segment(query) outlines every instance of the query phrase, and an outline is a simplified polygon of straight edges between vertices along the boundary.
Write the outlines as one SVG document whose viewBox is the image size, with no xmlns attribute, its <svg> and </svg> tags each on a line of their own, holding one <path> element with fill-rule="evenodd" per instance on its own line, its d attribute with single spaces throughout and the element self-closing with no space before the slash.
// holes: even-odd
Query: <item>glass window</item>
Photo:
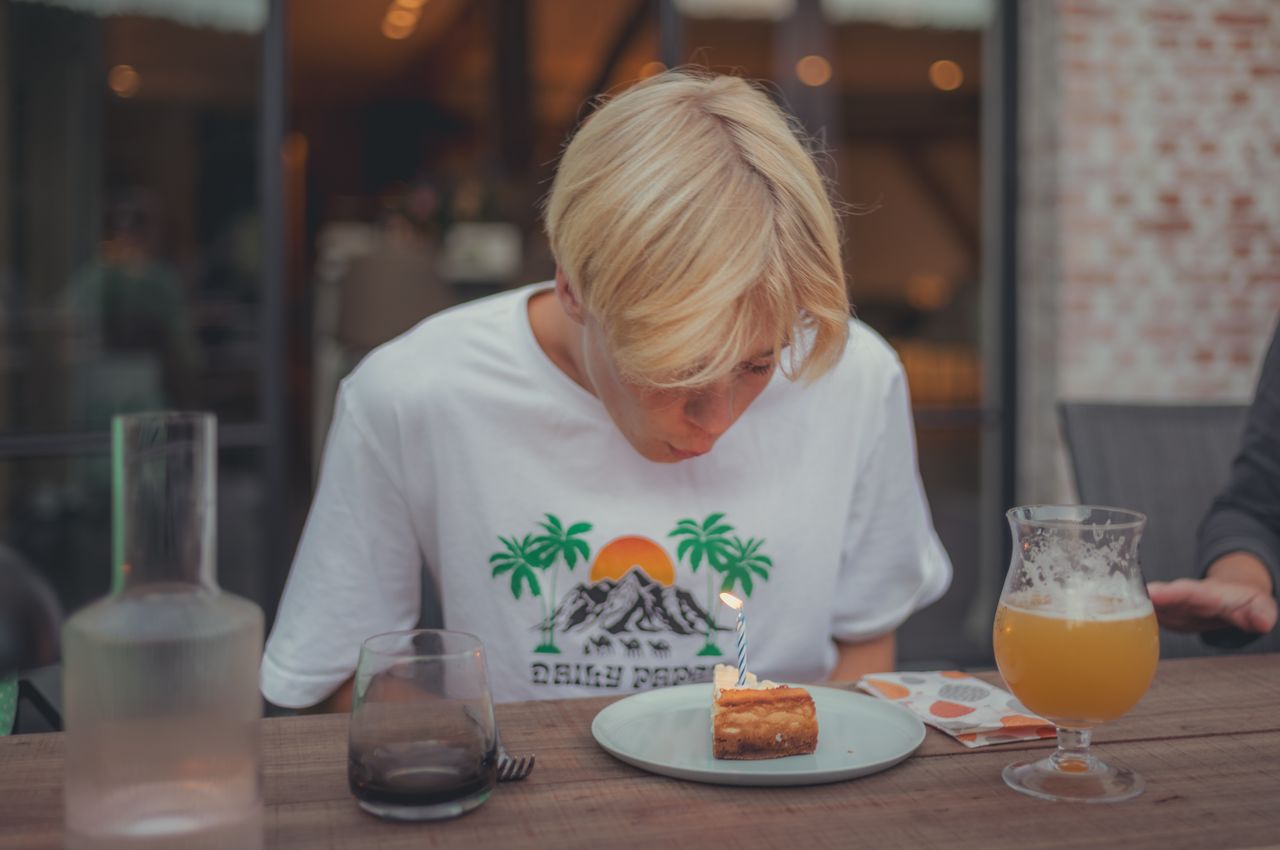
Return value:
<svg viewBox="0 0 1280 850">
<path fill-rule="evenodd" d="M 71 611 L 108 592 L 111 575 L 111 493 L 109 456 L 103 451 L 76 455 L 0 459 L 0 541 L 24 555 L 51 583 L 65 609 Z M 264 555 L 269 530 L 263 522 L 266 498 L 262 480 L 263 449 L 243 448 L 220 451 L 218 490 L 218 581 L 222 588 L 257 601 L 277 591 L 268 585 L 271 580 Z"/>
<path fill-rule="evenodd" d="M 22 552 L 49 577 L 70 610 L 107 591 L 110 571 L 110 499 L 107 429 L 114 413 L 161 408 L 209 409 L 220 418 L 221 584 L 271 607 L 282 565 L 267 564 L 267 535 L 287 533 L 265 524 L 268 441 L 261 401 L 266 331 L 261 323 L 264 290 L 259 185 L 259 113 L 266 0 L 230 0 L 224 3 L 0 0 L 0 541 Z M 137 8 L 149 16 L 117 14 Z"/>
<path fill-rule="evenodd" d="M 308 425 L 313 470 L 317 465 L 338 382 L 369 350 L 442 308 L 503 289 L 552 277 L 554 268 L 538 216 L 538 204 L 550 181 L 559 149 L 582 115 L 585 99 L 657 70 L 658 20 L 652 3 L 587 0 L 532 0 L 499 4 L 452 0 L 423 4 L 309 4 L 305 13 L 287 15 L 291 90 L 286 175 L 290 202 L 306 212 L 303 221 L 289 233 L 290 291 L 296 297 L 294 313 L 309 317 L 309 325 L 296 329 L 308 354 L 310 403 L 297 413 Z"/>
<path fill-rule="evenodd" d="M 989 663 L 989 638 L 964 628 L 979 588 L 983 516 L 981 447 L 990 416 L 980 380 L 983 355 L 980 307 L 981 157 L 981 61 L 989 2 L 889 4 L 856 0 L 672 0 L 680 18 L 685 59 L 767 81 L 776 97 L 796 116 L 819 150 L 835 196 L 844 206 L 845 262 L 855 314 L 893 344 L 907 372 L 916 419 L 919 461 L 938 532 L 956 569 L 952 587 L 943 599 L 908 622 L 899 633 L 899 655 L 905 662 Z"/>
<path fill-rule="evenodd" d="M 0 353 L 0 436 L 104 431 L 115 412 L 170 407 L 212 409 L 223 422 L 249 422 L 259 417 L 257 371 L 261 258 L 257 209 L 256 124 L 260 35 L 188 25 L 162 19 L 127 16 L 99 17 L 49 4 L 8 2 L 0 13 L 0 90 L 0 131 L 5 179 L 0 182 L 0 264 L 6 328 Z"/>
</svg>

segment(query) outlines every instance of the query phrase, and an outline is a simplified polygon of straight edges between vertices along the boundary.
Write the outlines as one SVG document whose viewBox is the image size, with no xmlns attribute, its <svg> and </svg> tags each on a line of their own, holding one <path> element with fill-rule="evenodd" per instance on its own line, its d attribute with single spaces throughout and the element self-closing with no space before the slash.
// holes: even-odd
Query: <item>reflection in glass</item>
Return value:
<svg viewBox="0 0 1280 850">
<path fill-rule="evenodd" d="M 190 319 L 185 287 L 176 267 L 158 255 L 159 201 L 153 192 L 135 188 L 121 192 L 109 202 L 99 254 L 73 273 L 67 292 L 66 309 L 70 327 L 71 367 L 75 377 L 70 423 L 75 430 L 92 430 L 114 414 L 181 406 L 189 395 L 200 355 Z"/>
<path fill-rule="evenodd" d="M 110 476 L 107 434 L 113 414 L 180 406 L 216 412 L 231 444 L 219 454 L 224 504 L 221 521 L 238 529 L 227 541 L 222 564 L 226 587 L 263 602 L 273 581 L 263 554 L 264 531 L 251 520 L 265 504 L 261 396 L 263 364 L 261 219 L 258 214 L 258 118 L 266 0 L 188 4 L 182 21 L 166 18 L 177 6 L 126 0 L 101 17 L 89 11 L 104 4 L 0 2 L 0 256 L 0 494 L 0 542 L 20 551 L 54 586 L 64 606 L 71 611 L 106 591 L 109 557 Z M 117 13 L 144 7 L 155 13 L 147 16 Z"/>
<path fill-rule="evenodd" d="M 260 252 L 258 244 L 256 134 L 263 2 L 229 4 L 195 4 L 186 25 L 152 16 L 98 16 L 53 4 L 7 3 L 0 17 L 0 88 L 0 171 L 0 284 L 6 327 L 0 337 L 0 436 L 106 432 L 113 414 L 174 406 L 209 408 L 228 424 L 258 419 Z M 222 29 L 201 27 L 216 18 Z"/>
</svg>

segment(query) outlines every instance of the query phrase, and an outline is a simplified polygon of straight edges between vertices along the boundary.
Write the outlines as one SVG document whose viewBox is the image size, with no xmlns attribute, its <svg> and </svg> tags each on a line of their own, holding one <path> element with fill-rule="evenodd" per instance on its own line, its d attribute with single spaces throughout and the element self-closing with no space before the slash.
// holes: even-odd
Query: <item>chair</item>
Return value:
<svg viewBox="0 0 1280 850">
<path fill-rule="evenodd" d="M 59 632 L 61 612 L 52 590 L 40 575 L 15 551 L 0 543 L 0 685 L 16 681 L 16 691 L 7 689 L 4 698 L 16 697 L 16 716 L 12 729 L 13 733 L 59 731 L 61 727 L 60 705 L 61 701 L 60 667 L 55 664 L 60 656 Z M 8 734 L 10 718 L 7 705 L 0 734 Z"/>
<path fill-rule="evenodd" d="M 1148 516 L 1148 526 L 1141 544 L 1142 565 L 1146 579 L 1166 581 L 1196 575 L 1196 536 L 1200 523 L 1215 497 L 1227 485 L 1233 460 L 1239 451 L 1248 407 L 1242 406 L 1151 405 L 1063 403 L 1059 410 L 1081 502 L 1138 510 Z M 1222 652 L 1203 643 L 1198 636 L 1161 631 L 1161 657 L 1204 656 Z M 1275 631 L 1234 652 L 1263 652 L 1280 650 L 1280 639 Z"/>
</svg>

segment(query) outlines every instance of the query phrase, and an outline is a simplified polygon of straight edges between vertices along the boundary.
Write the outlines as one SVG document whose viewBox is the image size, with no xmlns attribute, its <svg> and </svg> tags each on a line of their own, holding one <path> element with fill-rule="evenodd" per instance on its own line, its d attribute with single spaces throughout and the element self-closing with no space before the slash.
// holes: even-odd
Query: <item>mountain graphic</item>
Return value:
<svg viewBox="0 0 1280 850">
<path fill-rule="evenodd" d="M 633 569 L 618 581 L 606 579 L 590 585 L 579 584 L 565 596 L 553 615 L 554 629 L 558 632 L 589 631 L 600 630 L 613 635 L 636 631 L 649 633 L 668 632 L 680 635 L 706 635 L 708 623 L 721 632 L 728 629 L 712 625 L 709 615 L 687 591 L 674 586 L 666 587 L 653 580 L 638 569 Z"/>
</svg>

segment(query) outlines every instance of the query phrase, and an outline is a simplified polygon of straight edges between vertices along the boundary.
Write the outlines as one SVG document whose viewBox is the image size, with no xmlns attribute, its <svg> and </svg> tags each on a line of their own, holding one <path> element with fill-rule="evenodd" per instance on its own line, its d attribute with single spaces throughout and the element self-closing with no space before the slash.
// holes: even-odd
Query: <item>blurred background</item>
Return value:
<svg viewBox="0 0 1280 850">
<path fill-rule="evenodd" d="M 1268 0 L 168 0 L 0 0 L 0 541 L 36 564 L 69 610 L 107 591 L 109 570 L 108 424 L 112 413 L 169 406 L 212 410 L 220 418 L 220 583 L 274 611 L 307 508 L 338 380 L 368 351 L 440 308 L 553 275 L 537 212 L 561 146 L 597 95 L 685 62 L 764 80 L 825 153 L 821 163 L 843 205 L 847 269 L 856 313 L 897 348 L 910 378 L 923 478 L 957 576 L 947 596 L 904 627 L 899 652 L 909 664 L 990 664 L 990 621 L 1007 562 L 1006 506 L 1074 497 L 1056 409 L 1065 400 L 1244 403 L 1280 307 L 1280 9 Z"/>
</svg>

